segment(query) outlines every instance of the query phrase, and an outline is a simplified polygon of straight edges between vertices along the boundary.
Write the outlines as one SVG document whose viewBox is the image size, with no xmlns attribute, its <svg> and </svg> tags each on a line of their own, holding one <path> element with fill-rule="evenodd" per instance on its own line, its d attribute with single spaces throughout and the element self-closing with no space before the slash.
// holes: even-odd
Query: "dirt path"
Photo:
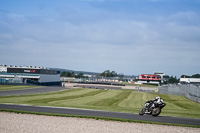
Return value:
<svg viewBox="0 0 200 133">
<path fill-rule="evenodd" d="M 61 117 L 49 116 L 35 115 L 25 114 L 19 114 L 3 112 L 0 112 L 0 132 L 3 133 L 42 133 L 46 132 L 51 133 L 101 133 L 156 133 L 154 132 L 165 133 L 173 132 L 180 133 L 199 133 L 200 129 L 198 128 L 179 127 L 173 126 L 165 126 L 161 125 L 145 124 L 134 123 L 118 122 L 109 121 L 97 120 L 90 119 L 76 118 Z"/>
</svg>

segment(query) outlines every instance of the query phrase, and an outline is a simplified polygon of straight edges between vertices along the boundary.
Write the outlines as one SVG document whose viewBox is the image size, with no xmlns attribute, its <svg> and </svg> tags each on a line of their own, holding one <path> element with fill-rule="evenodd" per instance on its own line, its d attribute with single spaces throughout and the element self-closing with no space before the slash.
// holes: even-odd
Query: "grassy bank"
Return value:
<svg viewBox="0 0 200 133">
<path fill-rule="evenodd" d="M 6 96 L 0 97 L 0 103 L 6 103 L 25 104 L 34 105 L 51 106 L 64 107 L 81 108 L 101 110 L 110 111 L 122 112 L 133 113 L 138 113 L 140 109 L 144 106 L 144 104 L 147 100 L 154 99 L 158 95 L 163 98 L 167 105 L 162 111 L 161 115 L 170 116 L 186 117 L 195 118 L 200 118 L 200 104 L 187 99 L 182 96 L 169 95 L 159 94 L 153 94 L 128 90 L 112 90 L 90 89 L 85 89 L 81 88 L 79 89 L 74 89 L 63 91 L 51 93 L 41 94 L 28 95 L 18 96 Z"/>
<path fill-rule="evenodd" d="M 16 85 L 0 85 L 0 91 L 10 90 L 14 90 L 25 89 L 36 88 L 40 86 L 24 86 L 20 85 L 22 86 L 18 85 L 20 86 Z"/>
</svg>

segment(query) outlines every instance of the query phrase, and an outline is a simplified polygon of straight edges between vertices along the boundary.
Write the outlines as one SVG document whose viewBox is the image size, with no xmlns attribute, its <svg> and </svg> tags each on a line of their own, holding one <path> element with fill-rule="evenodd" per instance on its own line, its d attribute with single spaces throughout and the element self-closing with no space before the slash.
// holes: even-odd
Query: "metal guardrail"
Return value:
<svg viewBox="0 0 200 133">
<path fill-rule="evenodd" d="M 162 85 L 164 86 L 160 86 L 158 89 L 158 93 L 165 94 L 180 95 L 184 96 L 192 100 L 200 103 L 200 86 L 196 85 Z"/>
</svg>

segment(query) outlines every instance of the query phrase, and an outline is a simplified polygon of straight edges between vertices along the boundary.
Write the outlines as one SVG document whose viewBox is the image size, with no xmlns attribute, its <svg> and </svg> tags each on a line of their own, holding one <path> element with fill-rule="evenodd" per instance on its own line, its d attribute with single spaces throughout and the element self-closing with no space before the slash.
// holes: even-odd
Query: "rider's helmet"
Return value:
<svg viewBox="0 0 200 133">
<path fill-rule="evenodd" d="M 156 100 L 159 100 L 161 98 L 158 96 L 157 95 Z"/>
</svg>

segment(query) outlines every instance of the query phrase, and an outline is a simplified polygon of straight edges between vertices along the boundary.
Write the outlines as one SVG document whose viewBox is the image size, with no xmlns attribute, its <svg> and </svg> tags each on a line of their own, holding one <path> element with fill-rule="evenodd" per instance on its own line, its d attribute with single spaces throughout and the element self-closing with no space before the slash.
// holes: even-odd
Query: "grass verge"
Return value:
<svg viewBox="0 0 200 133">
<path fill-rule="evenodd" d="M 77 115 L 63 114 L 51 113 L 35 112 L 28 111 L 14 110 L 4 109 L 0 109 L 0 112 L 7 112 L 21 114 L 30 114 L 41 115 L 50 116 L 67 117 L 83 118 L 90 119 L 100 120 L 111 121 L 127 122 L 132 123 L 137 123 L 154 124 L 161 125 L 174 126 L 189 127 L 196 128 L 200 128 L 200 126 L 196 125 L 191 125 L 179 124 L 167 123 L 153 122 L 149 121 L 133 120 L 127 119 L 117 118 L 105 117 L 89 116 Z"/>
</svg>

